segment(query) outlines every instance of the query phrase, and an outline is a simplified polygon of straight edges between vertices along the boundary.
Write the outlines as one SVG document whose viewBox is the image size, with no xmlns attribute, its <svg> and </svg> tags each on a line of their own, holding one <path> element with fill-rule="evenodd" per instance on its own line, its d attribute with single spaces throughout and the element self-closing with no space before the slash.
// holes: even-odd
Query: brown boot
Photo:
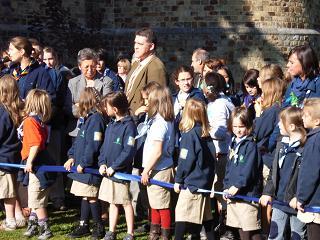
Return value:
<svg viewBox="0 0 320 240">
<path fill-rule="evenodd" d="M 171 238 L 171 229 L 167 229 L 161 228 L 161 239 L 164 240 L 170 240 Z"/>
<path fill-rule="evenodd" d="M 149 235 L 148 240 L 159 240 L 160 238 L 160 225 L 158 224 L 151 224 L 150 227 L 150 231 Z"/>
</svg>

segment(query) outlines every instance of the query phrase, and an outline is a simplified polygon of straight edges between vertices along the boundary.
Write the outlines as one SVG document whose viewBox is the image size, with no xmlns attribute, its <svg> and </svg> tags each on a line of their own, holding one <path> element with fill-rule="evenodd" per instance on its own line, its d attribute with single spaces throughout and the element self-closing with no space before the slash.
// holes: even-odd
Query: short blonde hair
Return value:
<svg viewBox="0 0 320 240">
<path fill-rule="evenodd" d="M 117 64 L 117 67 L 119 67 L 119 64 L 123 64 L 124 69 L 126 72 L 127 73 L 129 72 L 131 68 L 131 64 L 129 60 L 126 58 L 122 58 L 124 59 L 120 59 Z"/>
<path fill-rule="evenodd" d="M 308 111 L 309 115 L 310 113 L 311 118 L 316 119 L 320 119 L 320 107 L 319 109 L 320 103 L 320 98 L 309 98 L 304 100 L 303 111 Z"/>
<path fill-rule="evenodd" d="M 165 120 L 166 121 L 173 121 L 174 119 L 174 111 L 172 97 L 170 91 L 167 87 L 155 87 L 150 93 L 148 97 L 148 115 L 150 118 L 155 116 L 158 112 Z"/>
<path fill-rule="evenodd" d="M 31 113 L 33 113 L 37 114 L 40 118 L 42 122 L 46 122 L 50 120 L 52 110 L 51 106 L 51 102 L 50 98 L 48 94 L 45 90 L 37 89 L 32 89 L 27 95 L 24 109 L 24 113 L 25 117 Z"/>
<path fill-rule="evenodd" d="M 208 137 L 209 135 L 209 130 L 210 128 L 205 104 L 201 101 L 195 99 L 189 98 L 186 102 L 182 116 L 182 120 L 180 121 L 179 128 L 181 132 L 187 132 L 191 130 L 195 125 L 197 123 L 201 124 L 202 129 L 202 133 L 201 137 Z"/>
</svg>

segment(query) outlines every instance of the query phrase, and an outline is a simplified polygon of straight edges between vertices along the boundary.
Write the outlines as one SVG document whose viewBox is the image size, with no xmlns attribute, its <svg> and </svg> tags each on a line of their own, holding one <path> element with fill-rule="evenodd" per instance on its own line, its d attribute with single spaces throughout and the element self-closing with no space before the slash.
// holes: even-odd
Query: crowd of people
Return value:
<svg viewBox="0 0 320 240">
<path fill-rule="evenodd" d="M 242 78 L 241 88 L 237 89 L 231 70 L 224 59 L 210 57 L 209 52 L 200 48 L 193 51 L 190 65 L 178 66 L 168 79 L 164 63 L 156 56 L 157 38 L 150 27 L 136 30 L 134 42 L 134 54 L 132 59 L 118 58 L 116 73 L 108 67 L 107 50 L 84 48 L 77 53 L 77 68 L 69 69 L 60 62 L 56 51 L 50 46 L 43 47 L 37 40 L 18 36 L 11 39 L 1 56 L 0 103 L 0 197 L 4 203 L 6 217 L 0 228 L 8 231 L 27 226 L 24 236 L 47 240 L 54 235 L 50 228 L 47 207 L 49 199 L 57 210 L 66 210 L 64 173 L 37 170 L 40 166 L 61 165 L 68 171 L 67 177 L 72 180 L 70 192 L 81 200 L 79 224 L 67 235 L 72 239 L 91 235 L 92 239 L 113 240 L 117 238 L 117 226 L 120 210 L 124 209 L 127 233 L 123 239 L 128 240 L 134 239 L 134 222 L 138 219 L 146 219 L 149 223 L 138 230 L 149 230 L 149 240 L 172 239 L 218 239 L 227 233 L 231 239 L 258 240 L 304 239 L 315 240 L 320 238 L 320 107 L 320 81 L 319 62 L 315 51 L 308 45 L 296 46 L 290 52 L 285 73 L 278 65 L 270 63 L 259 69 L 248 69 Z M 142 176 L 139 182 L 116 178 L 116 172 Z M 174 184 L 173 190 L 162 185 L 150 184 L 150 179 Z M 7 163 L 20 163 L 26 166 L 21 171 L 11 167 Z M 88 168 L 99 169 L 99 175 L 87 172 Z"/>
</svg>

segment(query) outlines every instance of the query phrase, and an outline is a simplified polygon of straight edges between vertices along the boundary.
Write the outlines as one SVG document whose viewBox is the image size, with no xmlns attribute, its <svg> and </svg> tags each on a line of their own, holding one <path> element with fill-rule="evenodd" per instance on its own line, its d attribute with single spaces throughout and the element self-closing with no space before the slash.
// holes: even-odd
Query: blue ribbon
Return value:
<svg viewBox="0 0 320 240">
<path fill-rule="evenodd" d="M 67 171 L 63 166 L 48 166 L 44 165 L 36 168 L 37 171 L 52 172 L 63 172 L 68 173 L 72 172 L 77 173 L 76 167 L 71 167 L 71 171 Z M 132 181 L 141 182 L 141 176 L 123 173 L 115 172 L 114 177 L 121 180 Z M 172 189 L 174 188 L 174 184 L 166 182 L 159 181 L 151 178 L 149 180 L 150 184 L 156 185 L 167 188 Z M 259 198 L 246 196 L 242 195 L 235 195 L 229 198 L 234 198 L 239 199 L 250 202 L 254 202 L 259 203 Z M 0 166 L 24 169 L 25 165 L 20 164 L 0 163 Z M 320 213 L 320 207 L 316 206 L 312 206 L 310 207 L 305 207 L 304 210 L 305 212 Z M 225 192 L 220 192 L 203 189 L 198 189 L 198 193 L 212 193 L 220 195 L 225 195 Z M 97 169 L 89 168 L 84 168 L 84 173 L 88 173 L 97 175 L 101 175 Z M 267 203 L 271 205 L 274 203 L 284 206 L 289 206 L 289 204 L 278 200 L 274 200 Z"/>
</svg>

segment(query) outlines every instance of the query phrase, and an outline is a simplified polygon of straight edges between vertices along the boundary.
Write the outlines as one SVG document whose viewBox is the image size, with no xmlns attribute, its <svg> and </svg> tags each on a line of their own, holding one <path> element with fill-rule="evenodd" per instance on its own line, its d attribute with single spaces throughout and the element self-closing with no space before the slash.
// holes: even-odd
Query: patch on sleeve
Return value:
<svg viewBox="0 0 320 240">
<path fill-rule="evenodd" d="M 131 136 L 129 136 L 127 143 L 127 145 L 132 146 L 134 146 L 135 142 L 135 138 Z"/>
<path fill-rule="evenodd" d="M 181 148 L 179 158 L 184 159 L 186 159 L 188 154 L 188 150 L 184 148 Z"/>
<path fill-rule="evenodd" d="M 102 141 L 102 132 L 94 132 L 94 141 Z"/>
</svg>

